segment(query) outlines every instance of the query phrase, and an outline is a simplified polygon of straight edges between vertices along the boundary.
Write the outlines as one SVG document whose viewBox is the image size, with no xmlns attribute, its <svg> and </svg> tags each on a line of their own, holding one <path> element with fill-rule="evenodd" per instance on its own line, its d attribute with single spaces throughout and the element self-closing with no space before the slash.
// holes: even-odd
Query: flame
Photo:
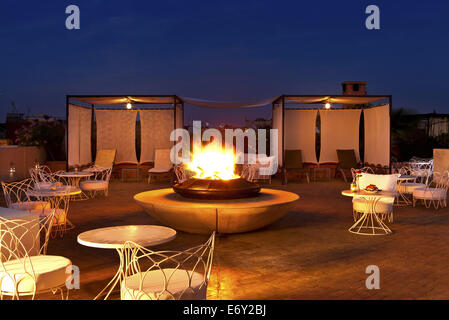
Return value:
<svg viewBox="0 0 449 320">
<path fill-rule="evenodd" d="M 236 157 L 233 151 L 226 151 L 211 144 L 210 145 L 203 147 L 200 153 L 193 154 L 192 160 L 188 165 L 189 170 L 195 173 L 194 178 L 216 180 L 230 180 L 240 178 L 234 172 L 236 160 Z"/>
</svg>

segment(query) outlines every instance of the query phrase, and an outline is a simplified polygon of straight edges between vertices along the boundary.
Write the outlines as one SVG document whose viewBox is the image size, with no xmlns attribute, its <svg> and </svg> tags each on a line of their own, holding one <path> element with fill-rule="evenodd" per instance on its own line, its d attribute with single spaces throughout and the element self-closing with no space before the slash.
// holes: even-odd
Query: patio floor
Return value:
<svg viewBox="0 0 449 320">
<path fill-rule="evenodd" d="M 421 207 L 394 207 L 395 223 L 390 225 L 394 235 L 371 237 L 351 234 L 346 230 L 353 224 L 351 198 L 341 196 L 341 190 L 348 188 L 348 184 L 341 181 L 309 183 L 290 183 L 287 187 L 275 182 L 269 187 L 293 191 L 302 197 L 287 216 L 266 228 L 245 234 L 218 235 L 216 242 L 214 260 L 208 291 L 208 299 L 449 299 L 449 209 L 432 210 Z M 69 219 L 77 226 L 61 239 L 51 239 L 47 253 L 66 256 L 80 268 L 81 288 L 70 292 L 70 299 L 91 299 L 103 288 L 116 272 L 118 265 L 118 257 L 115 250 L 89 248 L 78 244 L 75 237 L 80 233 L 95 228 L 127 224 L 159 224 L 139 207 L 131 197 L 139 192 L 168 186 L 163 184 L 125 183 L 113 181 L 110 186 L 109 197 L 99 197 L 92 200 L 71 203 Z M 155 248 L 183 249 L 202 243 L 207 239 L 207 235 L 196 235 L 179 232 L 175 240 Z M 377 265 L 380 269 L 380 290 L 368 290 L 365 286 L 367 265 Z M 37 298 L 58 299 L 49 294 Z"/>
</svg>

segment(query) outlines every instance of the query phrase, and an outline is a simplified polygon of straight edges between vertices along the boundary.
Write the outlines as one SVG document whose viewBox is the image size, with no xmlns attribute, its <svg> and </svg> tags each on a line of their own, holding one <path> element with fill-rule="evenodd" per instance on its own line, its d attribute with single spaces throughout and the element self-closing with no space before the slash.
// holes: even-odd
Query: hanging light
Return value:
<svg viewBox="0 0 449 320">
<path fill-rule="evenodd" d="M 129 109 L 127 110 L 132 109 L 132 105 L 131 102 L 128 102 L 126 105 L 126 108 Z"/>
<path fill-rule="evenodd" d="M 331 102 L 330 104 L 328 100 L 325 105 L 325 109 L 330 109 L 331 107 Z"/>
</svg>

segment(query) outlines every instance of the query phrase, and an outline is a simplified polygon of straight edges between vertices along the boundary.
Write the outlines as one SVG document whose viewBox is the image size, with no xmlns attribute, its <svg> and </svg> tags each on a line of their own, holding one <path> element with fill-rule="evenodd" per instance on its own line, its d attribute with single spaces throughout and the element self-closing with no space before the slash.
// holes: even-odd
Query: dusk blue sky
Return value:
<svg viewBox="0 0 449 320">
<path fill-rule="evenodd" d="M 0 110 L 0 121 L 4 120 L 5 113 L 11 109 L 10 102 L 14 100 L 19 111 L 32 114 L 45 113 L 65 117 L 65 94 L 167 94 L 217 100 L 257 101 L 283 94 L 302 94 L 341 93 L 340 83 L 345 80 L 368 80 L 368 94 L 393 94 L 393 107 L 405 107 L 421 112 L 449 112 L 449 1 L 266 1 L 262 0 L 192 1 L 114 1 L 110 0 L 36 1 L 2 0 L 0 4 Z M 187 108 L 186 120 L 207 119 L 212 123 L 227 122 L 241 122 L 244 118 L 271 117 L 270 108 L 239 111 L 193 108 Z M 81 12 L 81 30 L 67 30 L 65 26 L 65 7 L 71 4 L 79 5 Z M 365 26 L 365 8 L 371 4 L 379 5 L 381 15 L 381 30 L 367 30 Z"/>
</svg>

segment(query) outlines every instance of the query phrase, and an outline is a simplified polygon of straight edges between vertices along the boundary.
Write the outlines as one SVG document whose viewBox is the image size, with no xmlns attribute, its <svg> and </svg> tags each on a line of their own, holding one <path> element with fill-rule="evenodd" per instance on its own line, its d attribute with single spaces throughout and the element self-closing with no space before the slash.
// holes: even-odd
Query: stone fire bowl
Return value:
<svg viewBox="0 0 449 320">
<path fill-rule="evenodd" d="M 197 233 L 206 234 L 210 233 L 214 230 L 221 233 L 239 233 L 246 232 L 258 229 L 270 224 L 281 218 L 289 212 L 294 202 L 300 198 L 297 194 L 281 190 L 269 189 L 262 188 L 258 196 L 248 198 L 225 200 L 208 200 L 185 198 L 174 192 L 172 188 L 161 189 L 143 192 L 135 195 L 134 198 L 138 204 L 142 206 L 147 213 L 162 223 L 175 229 L 191 233 Z"/>
</svg>

